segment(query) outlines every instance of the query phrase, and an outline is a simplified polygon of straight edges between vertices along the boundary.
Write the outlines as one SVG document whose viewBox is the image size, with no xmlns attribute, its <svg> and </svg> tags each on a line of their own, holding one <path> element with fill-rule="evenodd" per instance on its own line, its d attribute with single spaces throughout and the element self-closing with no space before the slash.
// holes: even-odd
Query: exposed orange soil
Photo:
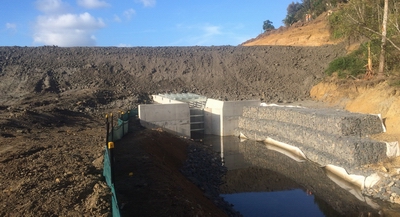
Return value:
<svg viewBox="0 0 400 217">
<path fill-rule="evenodd" d="M 297 46 L 320 46 L 330 44 L 337 44 L 342 40 L 332 40 L 330 36 L 330 31 L 329 25 L 327 21 L 327 14 L 323 14 L 316 19 L 306 23 L 304 22 L 300 22 L 296 23 L 289 27 L 281 27 L 278 29 L 270 31 L 260 35 L 256 38 L 243 43 L 244 46 L 265 45 L 274 45 Z"/>
<path fill-rule="evenodd" d="M 398 88 L 389 86 L 387 82 L 383 82 L 378 84 L 373 84 L 370 82 L 360 80 L 344 84 L 340 84 L 332 81 L 321 82 L 313 87 L 310 93 L 311 97 L 317 100 L 327 102 L 333 105 L 338 105 L 349 111 L 353 112 L 373 114 L 381 114 L 383 120 L 387 131 L 385 134 L 377 135 L 378 138 L 384 138 L 388 141 L 400 141 L 400 128 L 398 127 L 400 124 L 400 93 Z"/>
</svg>

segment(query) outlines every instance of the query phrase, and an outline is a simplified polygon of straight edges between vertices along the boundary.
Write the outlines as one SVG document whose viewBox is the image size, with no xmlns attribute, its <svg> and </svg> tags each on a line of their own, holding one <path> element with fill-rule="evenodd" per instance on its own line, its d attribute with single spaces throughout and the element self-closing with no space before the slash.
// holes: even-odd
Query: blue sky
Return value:
<svg viewBox="0 0 400 217">
<path fill-rule="evenodd" d="M 237 45 L 247 40 L 255 37 L 262 32 L 263 21 L 271 20 L 276 28 L 283 25 L 282 21 L 286 15 L 286 8 L 294 0 L 167 0 L 18 0 L 2 0 L 0 18 L 0 46 L 31 46 L 54 45 L 66 47 L 75 46 L 120 46 L 124 47 L 135 46 L 188 46 Z"/>
</svg>

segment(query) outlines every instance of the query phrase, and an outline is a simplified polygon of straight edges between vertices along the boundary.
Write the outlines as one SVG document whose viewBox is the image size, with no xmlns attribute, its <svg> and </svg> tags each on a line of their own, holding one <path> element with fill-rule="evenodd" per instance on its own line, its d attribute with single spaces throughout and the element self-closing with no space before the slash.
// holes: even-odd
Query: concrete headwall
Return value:
<svg viewBox="0 0 400 217">
<path fill-rule="evenodd" d="M 158 95 L 152 95 L 154 103 L 155 102 L 161 104 L 177 104 L 184 103 L 184 102 L 176 100 L 170 99 L 169 98 Z"/>
<path fill-rule="evenodd" d="M 239 123 L 239 118 L 242 116 L 243 112 L 243 108 L 246 106 L 259 106 L 261 101 L 255 100 L 251 101 L 228 101 L 224 102 L 223 111 L 223 117 L 222 115 L 223 121 L 223 125 L 222 134 L 223 136 L 230 135 L 235 135 L 234 132 L 237 127 Z"/>
<path fill-rule="evenodd" d="M 222 122 L 223 108 L 224 102 L 222 101 L 211 99 L 207 99 L 206 105 L 204 109 L 204 124 L 205 122 L 204 133 L 207 134 L 218 135 L 222 135 L 222 130 L 220 129 L 224 127 L 221 126 Z"/>
<path fill-rule="evenodd" d="M 211 99 L 207 99 L 207 101 L 204 110 L 205 134 L 209 134 L 223 136 L 235 135 L 235 130 L 238 126 L 239 120 L 243 113 L 243 108 L 246 106 L 256 106 L 260 105 L 260 101 L 256 100 L 242 101 L 222 101 Z"/>
<path fill-rule="evenodd" d="M 179 103 L 175 104 L 153 104 L 139 105 L 138 112 L 139 117 L 141 125 L 148 128 L 161 127 L 166 130 L 179 135 L 190 137 L 190 114 L 189 105 L 186 103 Z"/>
<path fill-rule="evenodd" d="M 164 128 L 178 134 L 190 137 L 191 135 L 191 117 L 189 105 L 188 103 L 175 100 L 164 97 L 158 95 L 154 95 L 153 98 L 154 101 L 162 104 L 155 104 L 139 105 L 139 117 L 143 126 L 148 127 L 155 127 L 155 126 Z M 212 99 L 207 99 L 204 110 L 204 120 L 202 124 L 204 124 L 204 134 L 223 136 L 235 135 L 235 130 L 238 126 L 239 120 L 243 113 L 243 108 L 246 106 L 258 106 L 261 102 L 257 100 L 243 101 L 223 101 Z"/>
</svg>

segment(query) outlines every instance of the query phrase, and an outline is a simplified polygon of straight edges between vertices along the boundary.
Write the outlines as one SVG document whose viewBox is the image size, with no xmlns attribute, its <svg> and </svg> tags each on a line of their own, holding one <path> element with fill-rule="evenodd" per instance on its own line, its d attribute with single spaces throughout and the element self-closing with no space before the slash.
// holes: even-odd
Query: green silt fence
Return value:
<svg viewBox="0 0 400 217">
<path fill-rule="evenodd" d="M 114 176 L 113 172 L 114 162 L 114 157 L 113 153 L 114 145 L 114 141 L 122 139 L 124 135 L 128 134 L 129 124 L 129 118 L 137 115 L 138 111 L 136 108 L 125 113 L 121 113 L 117 121 L 117 126 L 113 127 L 113 116 L 111 113 L 110 120 L 107 114 L 106 119 L 106 126 L 107 130 L 106 137 L 106 146 L 104 154 L 103 177 L 104 175 L 107 185 L 110 187 L 112 195 L 112 217 L 120 217 L 120 211 L 118 206 L 118 202 L 114 185 Z M 111 124 L 111 129 L 109 128 Z"/>
<path fill-rule="evenodd" d="M 112 216 L 115 217 L 120 217 L 120 211 L 118 205 L 118 203 L 115 190 L 114 183 L 112 183 L 112 168 L 110 162 L 109 150 L 107 146 L 104 153 L 104 159 L 103 176 L 105 177 L 107 185 L 110 187 L 112 195 L 111 202 L 112 203 L 111 206 Z"/>
</svg>

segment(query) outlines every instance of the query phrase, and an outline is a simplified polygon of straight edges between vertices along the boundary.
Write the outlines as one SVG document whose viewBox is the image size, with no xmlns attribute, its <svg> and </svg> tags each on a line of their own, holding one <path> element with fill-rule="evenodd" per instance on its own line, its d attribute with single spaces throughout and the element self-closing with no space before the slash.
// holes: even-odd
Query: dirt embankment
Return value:
<svg viewBox="0 0 400 217">
<path fill-rule="evenodd" d="M 268 31 L 241 44 L 244 46 L 267 45 L 299 46 L 319 46 L 337 44 L 343 40 L 333 40 L 330 35 L 330 29 L 328 21 L 328 13 L 324 13 L 315 19 L 308 22 L 298 22 L 289 27 L 281 27 L 277 29 Z"/>
<path fill-rule="evenodd" d="M 337 46 L 309 47 L 301 47 L 260 46 L 262 47 L 169 47 L 147 48 L 69 48 L 47 47 L 26 48 L 18 47 L 0 47 L 0 170 L 4 175 L 0 176 L 0 216 L 48 216 L 60 215 L 71 216 L 108 216 L 110 209 L 110 197 L 101 174 L 105 132 L 104 118 L 105 112 L 123 110 L 150 101 L 148 94 L 171 92 L 192 92 L 223 100 L 260 99 L 269 102 L 285 102 L 308 99 L 311 87 L 323 78 L 323 70 L 332 59 L 343 54 L 343 49 Z M 175 182 L 165 183 L 165 190 L 177 188 Z M 152 207 L 150 198 L 141 208 L 150 211 Z M 184 190 L 181 198 L 192 198 L 192 192 Z M 202 208 L 195 207 L 196 211 L 208 213 L 216 211 L 204 209 L 206 202 Z M 169 201 L 165 201 L 165 208 L 172 212 L 174 207 L 169 206 Z M 164 158 L 155 156 L 152 161 Z M 150 178 L 146 183 L 156 182 Z M 183 200 L 177 204 L 186 204 Z M 169 168 L 177 173 L 176 168 Z M 188 211 L 193 208 L 185 207 Z"/>
<path fill-rule="evenodd" d="M 343 107 L 347 110 L 354 112 L 373 114 L 381 114 L 387 129 L 386 135 L 390 135 L 393 137 L 387 139 L 400 141 L 400 118 L 399 116 L 400 112 L 400 95 L 399 88 L 395 86 L 391 86 L 386 82 L 375 83 L 371 81 L 360 80 L 351 82 L 342 83 L 339 81 L 334 82 L 335 78 L 330 81 L 321 82 L 313 87 L 310 93 L 311 97 L 317 100 L 329 103 L 334 106 L 338 106 Z"/>
<path fill-rule="evenodd" d="M 312 85 L 321 79 L 328 63 L 336 57 L 343 54 L 341 47 L 333 46 L 311 47 L 290 47 L 272 46 L 250 47 L 188 47 L 122 48 L 72 48 L 42 47 L 34 48 L 0 47 L 0 61 L 1 77 L 0 91 L 2 95 L 0 103 L 6 106 L 15 104 L 34 103 L 36 97 L 51 93 L 56 97 L 47 100 L 54 104 L 65 99 L 71 99 L 71 103 L 75 103 L 86 96 L 92 100 L 80 102 L 86 107 L 97 104 L 109 104 L 111 99 L 120 98 L 131 99 L 139 97 L 143 93 L 184 92 L 192 92 L 223 100 L 260 99 L 276 102 L 281 101 L 294 101 L 309 98 L 309 91 Z"/>
</svg>

